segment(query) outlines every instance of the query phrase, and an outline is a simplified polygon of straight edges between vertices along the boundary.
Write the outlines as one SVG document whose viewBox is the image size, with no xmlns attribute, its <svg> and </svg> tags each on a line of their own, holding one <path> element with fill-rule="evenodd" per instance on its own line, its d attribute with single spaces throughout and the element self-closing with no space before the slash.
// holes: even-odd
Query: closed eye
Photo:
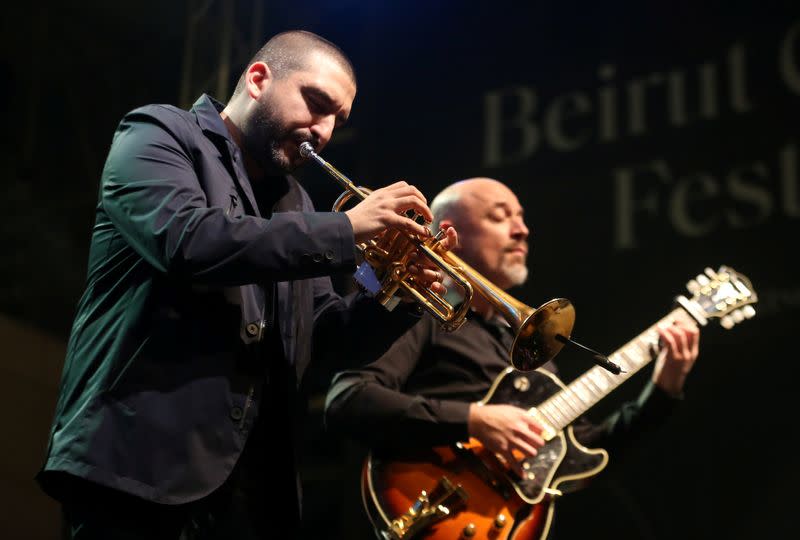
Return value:
<svg viewBox="0 0 800 540">
<path fill-rule="evenodd" d="M 303 93 L 310 110 L 313 114 L 322 115 L 336 114 L 336 127 L 340 126 L 346 122 L 348 117 L 343 111 L 340 111 L 341 107 L 337 104 L 333 98 L 322 89 L 315 87 L 306 87 Z"/>
</svg>

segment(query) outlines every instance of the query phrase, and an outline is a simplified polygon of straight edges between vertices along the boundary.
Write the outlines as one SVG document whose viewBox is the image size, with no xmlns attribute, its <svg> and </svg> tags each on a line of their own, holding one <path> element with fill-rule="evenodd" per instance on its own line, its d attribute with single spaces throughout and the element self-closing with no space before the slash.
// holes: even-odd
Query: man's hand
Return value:
<svg viewBox="0 0 800 540">
<path fill-rule="evenodd" d="M 541 436 L 542 426 L 523 409 L 512 405 L 499 404 L 495 405 L 480 405 L 476 403 L 471 403 L 469 411 L 468 430 L 471 437 L 478 439 L 487 449 L 503 458 L 519 475 L 523 477 L 523 471 L 521 467 L 521 459 L 535 456 L 537 451 L 546 443 Z"/>
<path fill-rule="evenodd" d="M 409 266 L 409 270 L 421 284 L 436 293 L 443 295 L 446 293 L 446 288 L 443 282 L 445 275 L 443 271 L 426 256 L 418 253 L 411 255 L 412 262 Z M 445 237 L 440 241 L 440 245 L 446 252 L 458 246 L 458 239 L 456 230 L 452 227 L 448 227 L 445 231 Z"/>
<path fill-rule="evenodd" d="M 672 325 L 658 326 L 661 349 L 654 369 L 652 381 L 669 395 L 677 396 L 681 394 L 687 376 L 691 370 L 699 354 L 699 330 L 695 324 L 675 321 Z"/>
<path fill-rule="evenodd" d="M 425 226 L 416 222 L 405 215 L 405 211 L 412 210 L 423 216 L 430 223 L 433 219 L 433 215 L 428 207 L 425 197 L 418 189 L 404 181 L 399 181 L 389 186 L 375 190 L 362 201 L 345 213 L 351 221 L 356 243 L 361 243 L 369 240 L 388 228 L 394 228 L 425 237 L 430 235 L 430 230 Z"/>
</svg>

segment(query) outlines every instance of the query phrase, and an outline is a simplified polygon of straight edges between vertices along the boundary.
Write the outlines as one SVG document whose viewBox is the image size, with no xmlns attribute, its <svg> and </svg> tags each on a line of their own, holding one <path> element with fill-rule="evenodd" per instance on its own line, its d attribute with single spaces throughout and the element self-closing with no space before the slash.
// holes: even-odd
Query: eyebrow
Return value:
<svg viewBox="0 0 800 540">
<path fill-rule="evenodd" d="M 326 102 L 325 105 L 331 109 L 335 106 L 336 102 L 326 91 L 321 88 L 314 86 L 307 86 L 306 91 L 312 94 L 316 97 Z M 342 124 L 347 121 L 349 116 L 342 112 L 336 115 L 337 123 Z"/>
</svg>

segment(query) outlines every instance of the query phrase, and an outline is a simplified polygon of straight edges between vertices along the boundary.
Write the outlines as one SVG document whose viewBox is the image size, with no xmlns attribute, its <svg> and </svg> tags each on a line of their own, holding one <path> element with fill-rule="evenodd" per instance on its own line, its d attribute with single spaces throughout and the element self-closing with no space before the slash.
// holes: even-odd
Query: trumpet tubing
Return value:
<svg viewBox="0 0 800 540">
<path fill-rule="evenodd" d="M 402 289 L 408 293 L 439 321 L 445 331 L 454 331 L 464 323 L 475 290 L 485 298 L 513 329 L 515 336 L 510 352 L 510 363 L 519 370 L 526 371 L 538 368 L 554 357 L 564 345 L 556 336 L 570 337 L 575 317 L 574 308 L 569 300 L 562 298 L 553 299 L 534 309 L 517 300 L 495 285 L 461 259 L 440 244 L 445 235 L 441 230 L 434 236 L 424 238 L 393 229 L 389 229 L 369 241 L 357 245 L 365 261 L 374 271 L 380 282 L 380 288 L 372 294 L 382 305 L 390 307 L 398 291 Z M 456 307 L 440 295 L 421 285 L 408 270 L 411 256 L 416 253 L 422 254 L 443 271 L 463 292 L 464 300 Z M 344 204 L 353 197 L 364 200 L 371 191 L 358 186 L 317 154 L 310 143 L 305 142 L 300 145 L 300 155 L 316 162 L 345 189 L 333 205 L 333 211 L 340 211 Z"/>
</svg>

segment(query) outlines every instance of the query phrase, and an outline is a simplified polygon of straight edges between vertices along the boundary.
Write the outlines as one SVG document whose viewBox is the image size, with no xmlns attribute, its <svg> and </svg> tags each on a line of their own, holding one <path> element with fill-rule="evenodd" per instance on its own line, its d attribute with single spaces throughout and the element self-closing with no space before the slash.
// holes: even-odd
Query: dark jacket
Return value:
<svg viewBox="0 0 800 540">
<path fill-rule="evenodd" d="M 240 454 L 257 413 L 272 362 L 288 362 L 299 380 L 311 357 L 312 328 L 325 327 L 315 337 L 325 342 L 326 335 L 343 333 L 359 311 L 333 292 L 328 274 L 355 269 L 354 237 L 348 217 L 340 213 L 316 213 L 305 191 L 290 177 L 277 179 L 277 201 L 268 220 L 261 215 L 240 154 L 218 113 L 222 105 L 203 95 L 190 112 L 163 105 L 145 106 L 126 115 L 117 129 L 103 172 L 90 252 L 86 288 L 78 306 L 70 338 L 45 466 L 40 478 L 46 490 L 50 473 L 59 471 L 161 503 L 183 503 L 207 495 L 225 480 Z M 372 301 L 361 309 L 373 317 L 391 317 Z M 319 357 L 337 347 L 317 347 Z"/>
</svg>

